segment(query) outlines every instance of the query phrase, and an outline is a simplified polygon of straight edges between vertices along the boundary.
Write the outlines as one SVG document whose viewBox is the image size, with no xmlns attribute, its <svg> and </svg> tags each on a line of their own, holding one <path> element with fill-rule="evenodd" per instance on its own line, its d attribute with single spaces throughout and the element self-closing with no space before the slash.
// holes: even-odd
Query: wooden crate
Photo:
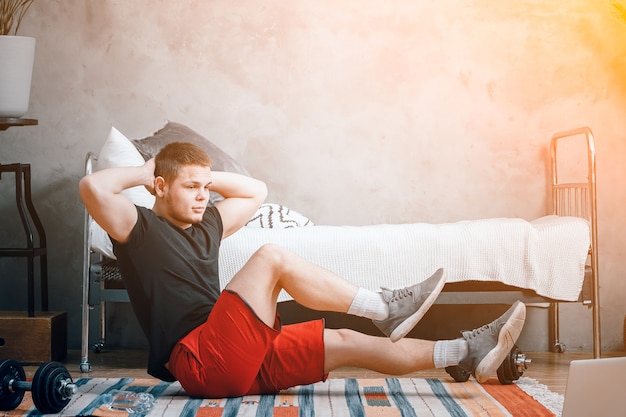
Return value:
<svg viewBox="0 0 626 417">
<path fill-rule="evenodd" d="M 28 317 L 27 312 L 7 311 L 0 311 L 0 359 L 12 359 L 27 364 L 40 364 L 48 361 L 65 359 L 67 354 L 67 312 L 35 312 L 35 317 Z"/>
</svg>

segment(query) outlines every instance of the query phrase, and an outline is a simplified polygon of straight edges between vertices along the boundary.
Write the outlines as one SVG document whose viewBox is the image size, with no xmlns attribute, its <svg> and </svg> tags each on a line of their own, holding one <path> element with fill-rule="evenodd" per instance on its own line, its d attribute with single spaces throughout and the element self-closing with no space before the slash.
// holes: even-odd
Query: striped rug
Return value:
<svg viewBox="0 0 626 417">
<path fill-rule="evenodd" d="M 78 392 L 59 416 L 171 416 L 200 417 L 251 416 L 278 417 L 319 416 L 323 417 L 416 416 L 559 416 L 562 405 L 562 396 L 552 393 L 544 386 L 529 378 L 523 377 L 516 384 L 503 386 L 495 379 L 486 384 L 481 385 L 472 380 L 462 383 L 455 383 L 452 379 L 420 378 L 352 379 L 331 379 L 326 382 L 292 388 L 273 395 L 251 396 L 224 399 L 204 400 L 187 397 L 178 383 L 166 383 L 151 379 L 124 378 L 120 379 L 82 378 L 75 381 L 79 387 Z M 157 400 L 147 414 L 112 410 L 103 403 L 104 394 L 113 390 L 121 390 L 151 393 Z M 40 415 L 34 407 L 28 391 L 20 406 L 4 416 L 35 416 Z"/>
</svg>

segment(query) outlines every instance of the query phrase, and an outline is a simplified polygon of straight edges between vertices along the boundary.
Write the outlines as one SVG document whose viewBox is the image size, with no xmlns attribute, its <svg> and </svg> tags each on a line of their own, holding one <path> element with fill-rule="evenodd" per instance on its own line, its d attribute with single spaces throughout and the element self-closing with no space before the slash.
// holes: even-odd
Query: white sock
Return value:
<svg viewBox="0 0 626 417">
<path fill-rule="evenodd" d="M 461 360 L 467 356 L 468 352 L 468 345 L 466 340 L 462 339 L 456 339 L 452 340 L 437 341 L 434 348 L 433 359 L 435 368 L 444 368 L 448 366 L 453 366 L 458 365 Z"/>
<path fill-rule="evenodd" d="M 387 318 L 389 314 L 388 304 L 383 299 L 381 294 L 379 293 L 362 288 L 359 289 L 352 302 L 347 313 L 352 315 L 369 318 L 375 320 L 383 320 Z"/>
</svg>

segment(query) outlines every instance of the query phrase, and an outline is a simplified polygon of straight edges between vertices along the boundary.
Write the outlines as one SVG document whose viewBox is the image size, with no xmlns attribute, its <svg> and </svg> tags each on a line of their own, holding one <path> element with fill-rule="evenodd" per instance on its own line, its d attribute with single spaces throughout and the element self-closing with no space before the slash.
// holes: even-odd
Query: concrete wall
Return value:
<svg viewBox="0 0 626 417">
<path fill-rule="evenodd" d="M 69 311 L 69 347 L 79 347 L 83 210 L 76 191 L 86 151 L 99 151 L 112 124 L 132 139 L 147 136 L 170 120 L 187 124 L 214 141 L 270 186 L 270 202 L 279 202 L 305 214 L 319 224 L 367 224 L 387 222 L 443 222 L 501 216 L 531 219 L 544 215 L 550 206 L 546 184 L 549 176 L 548 145 L 553 133 L 582 126 L 591 126 L 597 140 L 601 291 L 604 349 L 621 350 L 626 288 L 623 272 L 626 221 L 624 117 L 626 106 L 626 23 L 624 1 L 559 0 L 506 2 L 481 0 L 411 1 L 285 1 L 37 0 L 24 22 L 20 34 L 38 38 L 29 116 L 39 120 L 39 125 L 0 132 L 0 163 L 25 162 L 32 163 L 34 200 L 48 232 L 51 309 Z M 24 261 L 0 259 L 0 309 L 25 309 Z M 563 340 L 570 350 L 591 350 L 590 311 L 574 304 L 563 309 Z M 11 244 L 23 241 L 15 221 L 10 177 L 3 177 L 0 186 L 1 236 Z M 521 346 L 527 350 L 547 350 L 545 310 L 534 309 Z M 133 331 L 117 337 L 120 345 L 140 344 Z M 125 323 L 129 310 L 121 305 L 112 323 Z"/>
</svg>

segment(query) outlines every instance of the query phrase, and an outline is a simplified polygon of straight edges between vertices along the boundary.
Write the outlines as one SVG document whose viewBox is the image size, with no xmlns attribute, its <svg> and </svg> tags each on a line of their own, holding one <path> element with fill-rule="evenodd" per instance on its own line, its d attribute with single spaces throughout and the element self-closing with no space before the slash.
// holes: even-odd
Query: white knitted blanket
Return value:
<svg viewBox="0 0 626 417">
<path fill-rule="evenodd" d="M 499 218 L 440 224 L 386 224 L 367 226 L 316 226 L 282 229 L 270 229 L 245 227 L 222 242 L 220 254 L 220 280 L 223 287 L 263 243 L 275 243 L 363 287 L 376 291 L 381 287 L 396 288 L 408 286 L 426 279 L 438 268 L 444 267 L 449 282 L 474 280 L 479 281 L 497 281 L 508 285 L 534 290 L 537 294 L 561 301 L 574 301 L 578 298 L 584 278 L 584 272 L 590 241 L 590 231 L 588 221 L 575 217 L 544 216 L 531 222 L 515 218 Z M 291 300 L 290 296 L 283 291 L 278 301 Z"/>
</svg>

